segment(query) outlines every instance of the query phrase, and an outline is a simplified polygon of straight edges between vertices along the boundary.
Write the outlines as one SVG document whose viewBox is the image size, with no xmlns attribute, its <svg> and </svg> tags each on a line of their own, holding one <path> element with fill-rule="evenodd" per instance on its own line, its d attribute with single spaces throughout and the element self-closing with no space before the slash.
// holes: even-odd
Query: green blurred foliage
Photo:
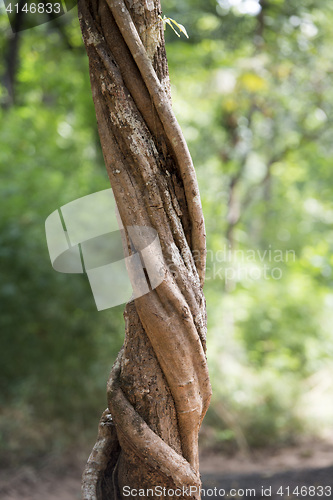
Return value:
<svg viewBox="0 0 333 500">
<path fill-rule="evenodd" d="M 56 273 L 51 267 L 45 237 L 45 220 L 54 210 L 75 199 L 109 187 L 96 128 L 96 119 L 90 90 L 88 65 L 80 35 L 76 11 L 67 14 L 65 28 L 73 49 L 67 48 L 57 27 L 50 23 L 22 32 L 17 76 L 15 105 L 1 111 L 0 148 L 1 183 L 0 188 L 1 211 L 0 228 L 1 283 L 0 288 L 1 315 L 0 384 L 0 444 L 6 463 L 65 449 L 68 443 L 82 444 L 95 435 L 99 417 L 106 404 L 106 381 L 114 359 L 122 343 L 123 331 L 122 306 L 98 313 L 86 276 Z M 10 41 L 10 34 L 7 25 L 5 35 Z M 5 103 L 6 94 L 3 86 L 2 98 Z M 5 25 L 4 16 L 0 22 Z"/>
<path fill-rule="evenodd" d="M 301 436 L 327 431 L 332 415 L 333 296 L 332 115 L 333 98 L 331 48 L 332 3 L 294 0 L 238 0 L 164 0 L 162 13 L 185 25 L 191 39 L 178 39 L 169 28 L 166 34 L 174 107 L 189 145 L 197 171 L 207 227 L 208 248 L 206 292 L 209 324 L 208 355 L 214 394 L 202 433 L 202 445 L 229 449 L 293 443 Z M 97 131 L 89 83 L 88 66 L 74 9 L 54 22 L 21 32 L 14 105 L 1 110 L 0 141 L 1 196 L 0 247 L 1 262 L 0 442 L 13 461 L 67 447 L 79 426 L 83 443 L 90 437 L 105 401 L 105 380 L 123 336 L 122 307 L 97 313 L 86 277 L 58 274 L 51 269 L 44 234 L 44 221 L 51 212 L 69 201 L 108 187 Z M 12 38 L 5 14 L 0 17 L 0 49 L 5 52 Z M 0 102 L 7 103 L 6 87 L 1 86 Z M 1 68 L 2 76 L 7 71 L 4 58 Z"/>
<path fill-rule="evenodd" d="M 333 107 L 331 45 L 331 27 L 333 8 L 329 2 L 297 1 L 276 1 L 221 0 L 208 2 L 165 1 L 164 13 L 184 23 L 190 36 L 189 41 L 177 41 L 167 32 L 167 46 L 175 110 L 182 126 L 196 165 L 205 215 L 208 241 L 207 278 L 205 287 L 208 310 L 208 354 L 214 394 L 202 434 L 202 443 L 227 449 L 294 443 L 304 435 L 328 433 L 332 416 L 332 369 L 333 339 L 331 330 L 333 298 L 332 291 L 333 210 L 332 199 L 333 176 L 332 163 Z"/>
</svg>

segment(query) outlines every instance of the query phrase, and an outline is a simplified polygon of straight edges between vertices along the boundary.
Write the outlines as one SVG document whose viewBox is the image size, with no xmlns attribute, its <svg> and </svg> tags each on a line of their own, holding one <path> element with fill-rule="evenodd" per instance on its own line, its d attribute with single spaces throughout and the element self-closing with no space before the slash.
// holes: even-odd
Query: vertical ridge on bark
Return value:
<svg viewBox="0 0 333 500">
<path fill-rule="evenodd" d="M 132 226 L 153 227 L 158 233 L 162 251 L 162 256 L 150 255 L 151 259 L 164 276 L 163 282 L 156 289 L 128 304 L 125 311 L 125 343 L 111 372 L 108 384 L 108 408 L 101 416 L 98 438 L 83 475 L 83 500 L 109 500 L 122 498 L 122 487 L 145 488 L 161 485 L 173 488 L 200 484 L 198 456 L 198 432 L 209 403 L 211 392 L 205 354 L 206 316 L 203 289 L 205 258 L 205 239 L 204 224 L 195 172 L 187 146 L 171 107 L 168 71 L 164 44 L 163 29 L 158 17 L 161 13 L 159 0 L 79 0 L 79 19 L 89 59 L 91 84 L 103 154 L 122 223 L 133 248 L 140 251 L 140 242 L 126 230 Z M 131 253 L 130 245 L 125 245 L 125 251 Z M 201 498 L 198 492 L 192 499 Z"/>
</svg>

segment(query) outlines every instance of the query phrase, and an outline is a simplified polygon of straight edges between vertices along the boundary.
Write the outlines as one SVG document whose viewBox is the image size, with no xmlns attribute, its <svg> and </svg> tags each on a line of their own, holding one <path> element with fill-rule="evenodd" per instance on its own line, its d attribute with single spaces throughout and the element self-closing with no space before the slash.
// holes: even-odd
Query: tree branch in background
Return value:
<svg viewBox="0 0 333 500">
<path fill-rule="evenodd" d="M 2 107 L 6 109 L 12 106 L 15 102 L 15 90 L 16 76 L 18 65 L 18 60 L 20 40 L 21 31 L 24 20 L 24 12 L 21 10 L 25 2 L 24 0 L 19 0 L 18 5 L 19 5 L 18 10 L 15 14 L 13 25 L 13 32 L 8 40 L 7 50 L 4 58 L 5 64 L 5 71 L 3 77 L 3 83 L 7 91 L 7 96 L 5 100 L 2 104 Z"/>
</svg>

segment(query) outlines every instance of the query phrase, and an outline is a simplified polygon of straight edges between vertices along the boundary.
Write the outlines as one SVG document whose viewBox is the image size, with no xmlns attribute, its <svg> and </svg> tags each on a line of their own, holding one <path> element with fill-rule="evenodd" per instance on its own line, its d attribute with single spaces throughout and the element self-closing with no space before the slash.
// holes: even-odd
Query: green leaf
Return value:
<svg viewBox="0 0 333 500">
<path fill-rule="evenodd" d="M 181 24 L 174 20 L 170 18 L 168 19 L 177 26 L 181 33 L 182 32 L 188 39 L 189 37 L 189 35 L 188 35 L 185 27 Z"/>
<path fill-rule="evenodd" d="M 180 35 L 174 28 L 171 22 L 172 20 L 169 18 L 164 18 L 163 21 L 169 25 L 178 37 L 180 37 Z"/>
<path fill-rule="evenodd" d="M 178 37 L 180 37 L 180 35 L 176 30 L 173 25 L 174 24 L 180 31 L 182 33 L 188 38 L 189 38 L 185 27 L 184 26 L 173 19 L 169 18 L 164 15 L 163 18 L 159 15 L 158 17 L 160 18 L 163 23 L 164 29 L 165 31 L 167 23 L 169 25 Z"/>
</svg>

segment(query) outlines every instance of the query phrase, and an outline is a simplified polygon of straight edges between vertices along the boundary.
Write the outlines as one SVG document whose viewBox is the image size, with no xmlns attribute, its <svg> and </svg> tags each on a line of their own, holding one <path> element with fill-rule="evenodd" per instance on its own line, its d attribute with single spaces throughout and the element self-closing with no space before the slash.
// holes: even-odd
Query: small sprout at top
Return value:
<svg viewBox="0 0 333 500">
<path fill-rule="evenodd" d="M 164 15 L 163 18 L 159 14 L 159 17 L 163 23 L 164 29 L 165 31 L 167 24 L 168 24 L 176 34 L 179 38 L 180 36 L 180 35 L 173 25 L 175 25 L 179 30 L 182 33 L 188 38 L 189 38 L 185 27 L 184 26 L 173 19 L 169 18 Z"/>
</svg>

